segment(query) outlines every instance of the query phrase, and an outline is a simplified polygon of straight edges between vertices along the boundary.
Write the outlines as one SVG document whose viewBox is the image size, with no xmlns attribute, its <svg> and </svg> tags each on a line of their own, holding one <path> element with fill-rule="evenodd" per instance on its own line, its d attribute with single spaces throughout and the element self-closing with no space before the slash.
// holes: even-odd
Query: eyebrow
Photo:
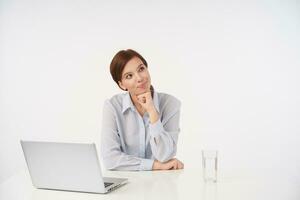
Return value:
<svg viewBox="0 0 300 200">
<path fill-rule="evenodd" d="M 130 72 L 126 72 L 122 77 L 124 77 L 128 74 L 133 72 L 128 71 Z M 143 63 L 142 63 L 138 65 L 137 69 L 145 64 Z"/>
</svg>

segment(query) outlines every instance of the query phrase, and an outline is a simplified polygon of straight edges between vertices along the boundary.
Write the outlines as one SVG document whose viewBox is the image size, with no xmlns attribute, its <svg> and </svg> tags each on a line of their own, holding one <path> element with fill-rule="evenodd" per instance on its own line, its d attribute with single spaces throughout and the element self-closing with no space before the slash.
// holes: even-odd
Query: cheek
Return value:
<svg viewBox="0 0 300 200">
<path fill-rule="evenodd" d="M 146 75 L 148 81 L 149 81 L 150 84 L 151 82 L 151 77 L 149 73 L 147 73 L 147 77 Z"/>
<path fill-rule="evenodd" d="M 149 71 L 145 71 L 142 75 L 144 79 L 151 80 L 150 75 L 148 72 Z"/>
<path fill-rule="evenodd" d="M 134 89 L 136 86 L 135 81 L 131 80 L 133 81 L 128 81 L 126 84 L 126 88 L 128 88 L 130 90 Z"/>
</svg>

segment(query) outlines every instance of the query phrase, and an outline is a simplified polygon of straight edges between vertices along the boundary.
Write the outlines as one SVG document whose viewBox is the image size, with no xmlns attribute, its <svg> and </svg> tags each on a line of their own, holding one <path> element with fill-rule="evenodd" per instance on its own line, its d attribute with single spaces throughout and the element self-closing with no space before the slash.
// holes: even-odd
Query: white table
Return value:
<svg viewBox="0 0 300 200">
<path fill-rule="evenodd" d="M 300 200 L 300 187 L 286 179 L 268 175 L 257 175 L 233 172 L 221 175 L 217 183 L 203 183 L 201 170 L 193 169 L 183 169 L 185 170 L 167 171 L 154 171 L 132 172 L 107 171 L 103 173 L 108 176 L 125 177 L 129 178 L 129 183 L 114 191 L 108 194 L 96 194 L 58 191 L 37 189 L 33 187 L 27 170 L 21 171 L 4 182 L 0 186 L 0 200 L 90 200 L 99 200 L 103 199 L 118 200 L 155 200 L 159 199 L 186 200 L 190 199 L 209 200 L 260 200 Z"/>
</svg>

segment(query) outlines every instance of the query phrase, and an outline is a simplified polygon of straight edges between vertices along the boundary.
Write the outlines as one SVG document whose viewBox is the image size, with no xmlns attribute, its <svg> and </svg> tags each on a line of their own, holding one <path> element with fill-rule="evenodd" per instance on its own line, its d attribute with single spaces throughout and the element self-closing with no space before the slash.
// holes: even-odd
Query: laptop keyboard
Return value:
<svg viewBox="0 0 300 200">
<path fill-rule="evenodd" d="M 114 183 L 104 182 L 104 186 L 107 187 L 113 184 Z"/>
</svg>

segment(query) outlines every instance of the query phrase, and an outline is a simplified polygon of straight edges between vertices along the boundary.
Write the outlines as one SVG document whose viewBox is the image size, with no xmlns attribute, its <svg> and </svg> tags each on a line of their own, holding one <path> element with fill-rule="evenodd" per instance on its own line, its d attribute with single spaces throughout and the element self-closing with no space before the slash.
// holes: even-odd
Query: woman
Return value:
<svg viewBox="0 0 300 200">
<path fill-rule="evenodd" d="M 110 71 L 113 79 L 121 89 L 128 92 L 121 94 L 117 94 L 105 102 L 103 110 L 103 116 L 101 146 L 101 153 L 104 164 L 107 169 L 116 170 L 158 170 L 181 169 L 184 167 L 183 163 L 174 157 L 176 154 L 177 141 L 179 132 L 180 101 L 170 95 L 156 92 L 151 85 L 151 78 L 147 68 L 148 68 L 146 60 L 140 54 L 133 50 L 129 49 L 119 51 L 112 60 L 110 67 Z"/>
</svg>

